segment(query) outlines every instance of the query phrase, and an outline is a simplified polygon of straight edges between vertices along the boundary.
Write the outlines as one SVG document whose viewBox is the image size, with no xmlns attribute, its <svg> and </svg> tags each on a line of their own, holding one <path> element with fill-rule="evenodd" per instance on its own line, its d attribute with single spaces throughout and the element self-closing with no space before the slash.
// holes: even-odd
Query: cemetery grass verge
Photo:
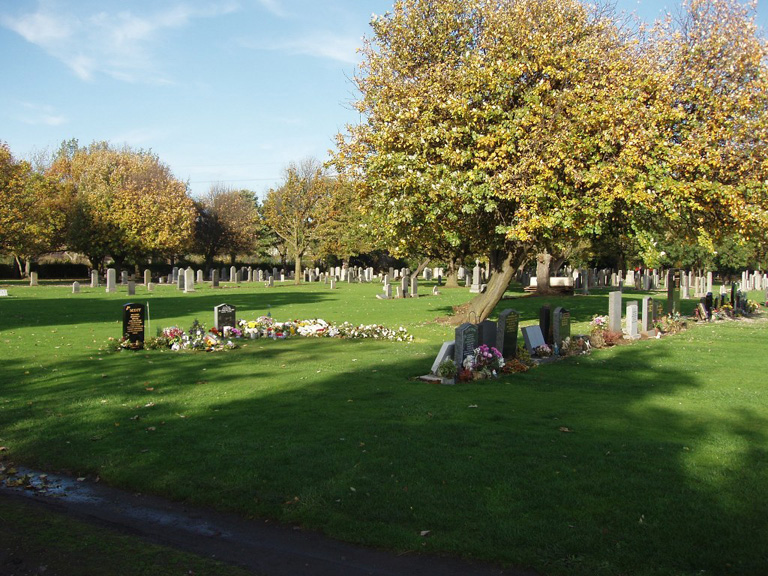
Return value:
<svg viewBox="0 0 768 576">
<path fill-rule="evenodd" d="M 138 295 L 134 301 L 149 301 L 153 329 L 174 324 L 187 327 L 195 317 L 211 326 L 213 306 L 225 302 L 238 306 L 238 318 L 253 318 L 268 311 L 277 319 L 321 317 L 330 321 L 406 326 L 416 338 L 413 343 L 300 339 L 281 341 L 250 341 L 241 349 L 220 353 L 126 352 L 105 354 L 99 350 L 109 336 L 120 336 L 120 307 L 128 297 L 91 290 L 74 296 L 66 287 L 12 288 L 12 298 L 0 302 L 0 445 L 8 448 L 5 457 L 36 468 L 95 478 L 114 486 L 320 530 L 339 539 L 396 550 L 448 554 L 534 568 L 546 574 L 757 574 L 767 567 L 768 499 L 763 488 L 768 482 L 768 407 L 764 390 L 766 322 L 732 322 L 694 327 L 680 335 L 599 351 L 496 380 L 447 387 L 416 382 L 413 377 L 427 372 L 442 340 L 452 339 L 450 328 L 431 322 L 468 298 L 466 290 L 443 290 L 444 296 L 385 302 L 374 299 L 378 286 L 341 286 L 334 293 L 322 286 L 244 287 L 182 295 L 170 287 Z M 608 310 L 604 295 L 503 300 L 496 313 L 510 306 L 521 311 L 521 324 L 533 323 L 542 304 L 565 305 L 574 315 L 573 333 L 586 332 L 590 317 Z"/>
</svg>

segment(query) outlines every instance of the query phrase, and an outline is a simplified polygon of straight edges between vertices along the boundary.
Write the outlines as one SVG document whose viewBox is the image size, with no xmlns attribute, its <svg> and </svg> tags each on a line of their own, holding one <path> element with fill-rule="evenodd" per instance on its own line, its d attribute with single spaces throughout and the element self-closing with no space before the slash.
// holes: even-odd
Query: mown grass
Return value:
<svg viewBox="0 0 768 576">
<path fill-rule="evenodd" d="M 466 290 L 443 290 L 443 296 L 386 302 L 374 299 L 379 286 L 345 284 L 333 292 L 323 285 L 266 289 L 256 284 L 183 294 L 162 285 L 151 295 L 140 290 L 134 301 L 149 302 L 152 326 L 189 325 L 195 317 L 210 325 L 215 305 L 225 302 L 238 306 L 238 317 L 253 318 L 268 311 L 277 319 L 322 317 L 327 320 L 405 326 L 416 336 L 413 343 L 325 340 L 252 341 L 239 350 L 214 354 L 157 352 L 105 354 L 98 351 L 109 336 L 120 336 L 120 306 L 128 296 L 87 289 L 75 296 L 68 287 L 10 288 L 10 298 L 0 300 L 0 440 L 15 460 L 38 468 L 99 477 L 109 484 L 256 517 L 268 517 L 322 531 L 337 538 L 397 550 L 451 554 L 537 569 L 546 574 L 760 574 L 768 570 L 768 498 L 765 494 L 768 410 L 764 389 L 766 322 L 733 322 L 694 327 L 681 335 L 603 350 L 497 380 L 447 387 L 416 382 L 414 377 L 427 372 L 442 340 L 452 339 L 452 328 L 431 321 L 469 298 Z M 511 307 L 521 311 L 524 324 L 536 321 L 540 304 L 564 305 L 572 311 L 575 332 L 585 332 L 592 315 L 608 311 L 606 294 L 543 299 L 511 294 L 496 310 Z"/>
</svg>

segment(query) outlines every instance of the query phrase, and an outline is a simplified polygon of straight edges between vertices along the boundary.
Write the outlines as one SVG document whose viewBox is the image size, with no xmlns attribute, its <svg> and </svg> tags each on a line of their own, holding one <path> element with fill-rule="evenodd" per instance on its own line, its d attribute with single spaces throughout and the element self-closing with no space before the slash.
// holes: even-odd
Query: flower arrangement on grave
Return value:
<svg viewBox="0 0 768 576">
<path fill-rule="evenodd" d="M 514 358 L 507 360 L 502 370 L 505 373 L 516 373 L 525 372 L 536 365 L 532 360 L 530 355 L 523 344 L 518 344 L 516 354 Z"/>
<path fill-rule="evenodd" d="M 545 344 L 539 346 L 534 349 L 534 355 L 541 358 L 549 357 L 553 355 L 553 351 L 551 347 Z"/>
<path fill-rule="evenodd" d="M 404 327 L 393 329 L 380 325 L 354 325 L 347 322 L 337 325 L 319 319 L 297 320 L 282 322 L 275 321 L 271 316 L 262 316 L 254 320 L 240 320 L 237 327 L 225 326 L 220 329 L 212 328 L 208 330 L 197 319 L 186 332 L 177 326 L 162 329 L 155 338 L 148 339 L 144 348 L 151 349 L 192 350 L 214 351 L 238 347 L 236 342 L 245 339 L 268 338 L 276 340 L 294 337 L 325 337 L 355 339 L 371 339 L 410 342 L 413 338 Z M 117 340 L 110 338 L 108 349 L 119 350 L 121 346 Z"/>
<path fill-rule="evenodd" d="M 501 353 L 497 348 L 484 345 L 475 348 L 472 355 L 467 355 L 463 363 L 463 368 L 471 372 L 474 379 L 480 379 L 494 377 L 501 371 L 506 363 Z"/>
<path fill-rule="evenodd" d="M 685 321 L 679 312 L 675 312 L 663 316 L 658 319 L 655 324 L 656 329 L 665 334 L 677 334 L 686 328 L 686 323 Z"/>
<path fill-rule="evenodd" d="M 583 337 L 567 337 L 564 341 L 560 350 L 562 356 L 571 356 L 576 355 L 589 354 L 591 350 L 590 340 Z"/>
</svg>

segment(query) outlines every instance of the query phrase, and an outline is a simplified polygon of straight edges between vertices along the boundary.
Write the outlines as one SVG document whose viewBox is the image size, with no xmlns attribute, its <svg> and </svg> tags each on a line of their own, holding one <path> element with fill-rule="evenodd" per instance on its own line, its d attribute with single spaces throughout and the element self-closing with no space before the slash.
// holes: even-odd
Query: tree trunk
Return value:
<svg viewBox="0 0 768 576">
<path fill-rule="evenodd" d="M 516 251 L 503 254 L 503 259 L 494 267 L 485 292 L 478 295 L 455 314 L 450 323 L 457 324 L 465 322 L 478 323 L 488 318 L 504 294 L 514 276 L 520 252 Z"/>
<path fill-rule="evenodd" d="M 301 274 L 302 270 L 301 263 L 301 255 L 297 254 L 295 258 L 295 273 L 294 284 L 299 286 L 301 279 Z"/>
<path fill-rule="evenodd" d="M 430 262 L 430 259 L 426 259 L 420 262 L 417 268 L 412 274 L 412 276 L 414 276 L 419 277 Z"/>
<path fill-rule="evenodd" d="M 546 250 L 537 254 L 537 267 L 536 271 L 537 283 L 537 294 L 544 295 L 553 293 L 550 284 L 550 270 L 552 259 L 552 255 Z"/>
<path fill-rule="evenodd" d="M 459 288 L 458 279 L 458 270 L 456 264 L 456 259 L 453 257 L 451 257 L 448 262 L 448 275 L 446 281 L 446 288 Z"/>
</svg>

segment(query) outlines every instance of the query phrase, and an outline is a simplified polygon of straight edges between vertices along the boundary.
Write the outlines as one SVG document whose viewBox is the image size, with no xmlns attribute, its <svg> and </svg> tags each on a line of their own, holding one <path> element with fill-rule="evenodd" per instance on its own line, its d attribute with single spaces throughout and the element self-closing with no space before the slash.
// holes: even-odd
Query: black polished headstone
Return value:
<svg viewBox="0 0 768 576">
<path fill-rule="evenodd" d="M 489 320 L 485 320 L 479 324 L 479 338 L 480 344 L 484 344 L 490 347 L 497 347 L 497 323 Z"/>
<path fill-rule="evenodd" d="M 130 343 L 132 348 L 143 348 L 145 333 L 145 305 L 138 303 L 128 303 L 123 305 L 123 337 Z"/>
<path fill-rule="evenodd" d="M 455 361 L 458 369 L 461 369 L 464 359 L 468 356 L 474 355 L 474 351 L 478 346 L 478 326 L 470 323 L 465 323 L 455 328 Z"/>
<path fill-rule="evenodd" d="M 520 313 L 512 309 L 506 309 L 500 313 L 497 324 L 496 347 L 502 354 L 505 359 L 511 359 L 516 357 L 517 353 L 518 332 Z"/>
<path fill-rule="evenodd" d="M 228 304 L 222 304 L 214 307 L 214 324 L 217 330 L 222 330 L 225 326 L 236 327 L 236 307 Z"/>
<path fill-rule="evenodd" d="M 546 305 L 540 308 L 539 326 L 546 343 L 550 345 L 553 343 L 552 326 L 551 310 L 550 306 Z"/>
<path fill-rule="evenodd" d="M 562 342 L 567 338 L 570 338 L 570 311 L 561 307 L 559 307 L 554 310 L 553 317 L 553 344 L 559 348 L 562 346 Z"/>
</svg>

